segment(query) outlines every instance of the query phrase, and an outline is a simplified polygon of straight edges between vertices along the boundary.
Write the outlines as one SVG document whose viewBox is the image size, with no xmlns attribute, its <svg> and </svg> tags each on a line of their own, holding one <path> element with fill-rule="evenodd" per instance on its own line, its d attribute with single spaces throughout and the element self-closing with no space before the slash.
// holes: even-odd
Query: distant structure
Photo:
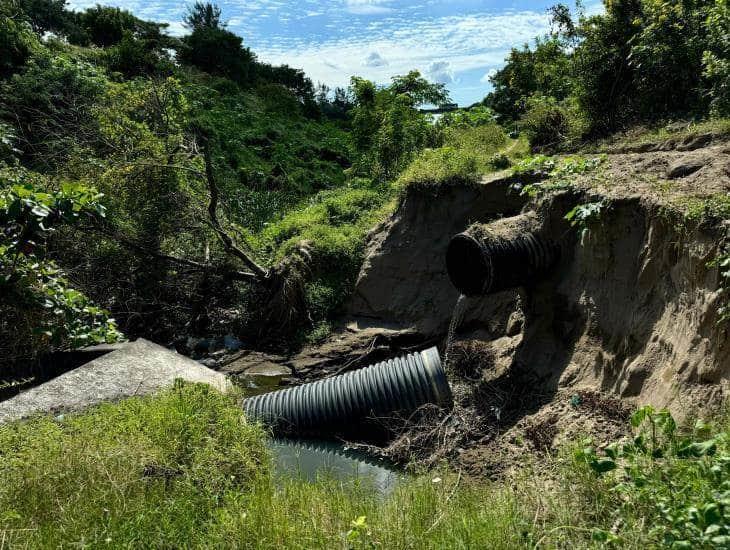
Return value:
<svg viewBox="0 0 730 550">
<path fill-rule="evenodd" d="M 442 114 L 448 112 L 454 111 L 459 109 L 459 105 L 456 103 L 446 103 L 436 108 L 426 109 L 419 109 L 420 113 L 437 114 Z"/>
</svg>

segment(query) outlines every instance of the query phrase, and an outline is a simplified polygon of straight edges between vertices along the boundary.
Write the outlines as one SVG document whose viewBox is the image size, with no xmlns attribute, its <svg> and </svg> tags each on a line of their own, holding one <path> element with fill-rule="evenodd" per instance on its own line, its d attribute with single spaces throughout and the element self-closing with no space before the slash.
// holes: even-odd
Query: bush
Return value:
<svg viewBox="0 0 730 550">
<path fill-rule="evenodd" d="M 24 173 L 0 175 L 0 292 L 3 298 L 0 308 L 0 351 L 6 364 L 31 360 L 45 352 L 56 349 L 65 349 L 106 342 L 113 342 L 121 337 L 114 322 L 104 310 L 95 306 L 84 294 L 73 288 L 60 269 L 47 257 L 44 243 L 57 226 L 76 223 L 81 220 L 105 215 L 99 201 L 101 197 L 95 190 L 67 184 L 58 191 L 46 192 L 36 188 Z"/>
<path fill-rule="evenodd" d="M 527 137 L 531 146 L 535 149 L 555 150 L 564 149 L 574 145 L 578 142 L 586 128 L 580 112 L 570 101 L 558 102 L 555 98 L 537 95 L 530 97 L 527 101 L 527 110 L 519 122 L 520 127 Z"/>
<path fill-rule="evenodd" d="M 477 182 L 479 177 L 478 162 L 476 156 L 468 152 L 449 146 L 445 146 L 437 149 L 427 149 L 420 154 L 403 173 L 398 180 L 397 185 L 401 187 L 420 187 L 424 188 L 435 187 L 445 184 L 473 184 Z"/>
<path fill-rule="evenodd" d="M 388 188 L 366 186 L 359 180 L 360 188 L 347 188 L 320 192 L 300 208 L 293 209 L 279 220 L 270 224 L 252 238 L 252 247 L 267 254 L 272 261 L 279 260 L 297 249 L 301 243 L 307 243 L 311 256 L 311 276 L 306 288 L 307 307 L 313 323 L 329 319 L 338 314 L 352 290 L 361 265 L 366 235 L 371 228 L 385 217 L 390 208 L 389 199 L 391 194 Z"/>
<path fill-rule="evenodd" d="M 707 26 L 710 38 L 710 48 L 703 55 L 704 75 L 712 84 L 709 92 L 712 113 L 717 116 L 730 116 L 730 2 L 726 0 L 716 0 L 708 15 Z"/>
<path fill-rule="evenodd" d="M 25 63 L 33 51 L 40 47 L 37 38 L 33 33 L 29 23 L 18 16 L 14 11 L 11 3 L 3 2 L 0 6 L 0 79 L 8 76 L 19 70 Z"/>
</svg>

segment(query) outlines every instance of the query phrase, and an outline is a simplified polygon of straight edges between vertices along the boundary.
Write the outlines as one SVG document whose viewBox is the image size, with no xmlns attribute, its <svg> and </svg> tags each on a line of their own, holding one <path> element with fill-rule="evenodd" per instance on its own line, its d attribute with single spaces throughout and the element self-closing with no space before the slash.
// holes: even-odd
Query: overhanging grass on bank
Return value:
<svg viewBox="0 0 730 550">
<path fill-rule="evenodd" d="M 348 487 L 328 478 L 312 484 L 295 479 L 273 482 L 263 431 L 245 421 L 236 400 L 199 385 L 182 384 L 154 398 L 137 398 L 61 418 L 42 418 L 0 427 L 0 539 L 6 547 L 56 548 L 77 546 L 106 547 L 375 548 L 507 548 L 600 547 L 608 543 L 618 547 L 720 547 L 730 541 L 730 455 L 727 416 L 718 427 L 700 423 L 682 436 L 667 414 L 643 408 L 635 417 L 635 439 L 597 451 L 586 441 L 565 449 L 556 456 L 527 454 L 515 478 L 502 482 L 476 482 L 442 468 L 404 481 L 390 496 L 381 497 L 364 482 Z"/>
<path fill-rule="evenodd" d="M 279 218 L 267 224 L 262 231 L 252 236 L 250 241 L 253 249 L 258 250 L 267 256 L 269 262 L 276 262 L 290 254 L 304 243 L 311 254 L 310 268 L 311 272 L 306 290 L 309 313 L 314 323 L 314 330 L 307 335 L 309 340 L 319 340 L 327 335 L 326 322 L 339 313 L 352 290 L 362 262 L 366 235 L 373 227 L 386 218 L 393 208 L 393 190 L 388 184 L 378 185 L 367 179 L 355 178 L 347 186 L 320 192 Z"/>
</svg>

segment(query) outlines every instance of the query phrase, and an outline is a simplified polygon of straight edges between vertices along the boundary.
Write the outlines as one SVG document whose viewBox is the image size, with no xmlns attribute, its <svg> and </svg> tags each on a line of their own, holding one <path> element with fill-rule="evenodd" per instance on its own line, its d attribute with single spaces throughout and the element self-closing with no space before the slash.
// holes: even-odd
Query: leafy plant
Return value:
<svg viewBox="0 0 730 550">
<path fill-rule="evenodd" d="M 106 211 L 100 202 L 101 195 L 93 189 L 70 183 L 63 184 L 58 191 L 41 191 L 30 183 L 14 182 L 6 179 L 0 189 L 0 288 L 5 298 L 1 308 L 6 318 L 0 324 L 3 341 L 13 342 L 15 353 L 6 350 L 6 357 L 11 361 L 20 357 L 31 357 L 47 349 L 70 347 L 115 341 L 121 338 L 115 323 L 104 310 L 96 306 L 82 293 L 72 287 L 60 269 L 45 254 L 45 242 L 58 226 L 73 224 L 84 218 L 103 217 Z M 29 322 L 21 322 L 16 316 L 25 314 Z M 22 171 L 15 180 L 24 178 Z"/>
<path fill-rule="evenodd" d="M 581 245 L 589 234 L 591 225 L 598 222 L 606 206 L 604 201 L 580 204 L 571 209 L 564 217 L 574 227 L 578 228 L 580 237 Z"/>
<path fill-rule="evenodd" d="M 708 267 L 717 267 L 720 279 L 719 284 L 723 297 L 723 304 L 718 309 L 718 324 L 726 322 L 730 320 L 730 304 L 728 304 L 728 298 L 727 294 L 730 289 L 730 250 L 725 249 L 718 257 L 708 263 Z"/>
<path fill-rule="evenodd" d="M 618 497 L 619 506 L 614 513 L 617 519 L 642 515 L 651 526 L 649 536 L 654 543 L 673 548 L 724 547 L 730 542 L 730 460 L 727 432 L 723 431 L 710 437 L 711 426 L 699 420 L 688 434 L 681 433 L 672 415 L 666 410 L 657 410 L 647 405 L 637 410 L 630 419 L 635 434 L 631 441 L 607 445 L 600 454 L 589 444 L 574 453 L 574 458 L 605 480 L 606 489 Z"/>
</svg>

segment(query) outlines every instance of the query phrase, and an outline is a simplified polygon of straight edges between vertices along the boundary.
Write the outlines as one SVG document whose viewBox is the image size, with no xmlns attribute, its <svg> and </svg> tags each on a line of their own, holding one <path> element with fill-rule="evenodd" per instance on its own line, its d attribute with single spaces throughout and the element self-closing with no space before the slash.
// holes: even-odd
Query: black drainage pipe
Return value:
<svg viewBox="0 0 730 550">
<path fill-rule="evenodd" d="M 244 409 L 248 418 L 266 424 L 276 435 L 295 435 L 299 436 L 352 434 L 359 430 L 376 429 L 382 423 L 377 420 L 397 415 L 408 416 L 427 403 L 447 408 L 452 405 L 452 394 L 436 348 L 432 347 L 426 350 L 376 364 L 365 368 L 300 386 L 277 391 L 248 398 L 244 401 Z"/>
<path fill-rule="evenodd" d="M 488 294 L 533 283 L 546 276 L 554 266 L 559 257 L 559 249 L 555 244 L 536 233 L 517 226 L 498 222 L 485 226 L 478 225 L 470 227 L 466 232 L 455 235 L 450 241 L 446 255 L 447 270 L 452 284 L 464 295 L 471 296 Z"/>
</svg>

